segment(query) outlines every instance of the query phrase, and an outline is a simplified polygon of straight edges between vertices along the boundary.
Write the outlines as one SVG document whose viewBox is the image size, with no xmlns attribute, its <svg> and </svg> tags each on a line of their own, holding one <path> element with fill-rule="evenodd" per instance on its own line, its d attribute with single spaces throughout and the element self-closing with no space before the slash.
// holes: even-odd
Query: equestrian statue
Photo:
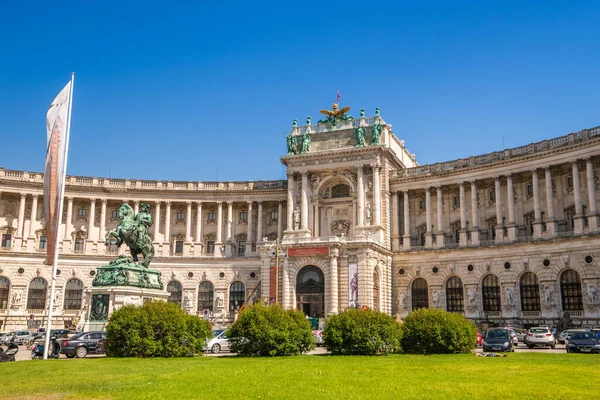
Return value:
<svg viewBox="0 0 600 400">
<path fill-rule="evenodd" d="M 148 233 L 148 229 L 152 226 L 152 216 L 150 213 L 150 206 L 147 204 L 141 204 L 141 211 L 136 215 L 134 215 L 134 209 L 124 202 L 119 209 L 118 216 L 121 221 L 116 229 L 109 231 L 106 235 L 105 243 L 108 247 L 111 236 L 116 239 L 117 249 L 124 243 L 129 247 L 133 262 L 138 262 L 138 254 L 142 253 L 143 261 L 139 262 L 140 266 L 147 268 L 154 257 L 155 251 L 152 241 Z"/>
</svg>

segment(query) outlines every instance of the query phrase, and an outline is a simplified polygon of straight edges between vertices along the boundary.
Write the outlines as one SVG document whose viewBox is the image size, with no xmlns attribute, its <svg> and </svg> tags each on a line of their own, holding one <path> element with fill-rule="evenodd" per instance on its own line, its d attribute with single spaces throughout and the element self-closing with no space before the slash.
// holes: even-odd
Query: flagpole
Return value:
<svg viewBox="0 0 600 400">
<path fill-rule="evenodd" d="M 72 72 L 71 83 L 69 97 L 69 105 L 67 113 L 66 139 L 65 144 L 65 149 L 64 162 L 62 174 L 62 185 L 59 196 L 59 218 L 56 236 L 53 259 L 51 288 L 48 313 L 46 333 L 43 358 L 45 361 L 48 357 L 51 332 L 56 282 L 58 260 L 60 239 L 60 227 L 62 223 L 62 212 L 64 201 L 64 193 L 66 185 L 66 175 L 70 133 L 72 101 L 73 97 L 74 76 L 74 72 Z"/>
</svg>

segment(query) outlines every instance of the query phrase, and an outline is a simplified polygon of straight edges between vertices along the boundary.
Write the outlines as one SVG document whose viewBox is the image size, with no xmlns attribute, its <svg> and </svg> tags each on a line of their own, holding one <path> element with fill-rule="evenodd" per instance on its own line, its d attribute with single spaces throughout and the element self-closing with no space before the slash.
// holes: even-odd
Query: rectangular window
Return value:
<svg viewBox="0 0 600 400">
<path fill-rule="evenodd" d="M 180 211 L 178 212 L 177 213 L 177 217 L 176 215 L 177 221 L 185 221 L 185 212 L 181 211 Z"/>
<path fill-rule="evenodd" d="M 82 253 L 84 252 L 85 240 L 82 238 L 77 238 L 75 239 L 74 248 L 74 252 L 77 253 Z"/>
<path fill-rule="evenodd" d="M 533 186 L 532 184 L 528 184 L 527 187 L 527 196 L 529 197 L 533 196 Z"/>
<path fill-rule="evenodd" d="M 208 221 L 213 222 L 216 220 L 216 213 L 214 211 L 210 211 L 207 213 Z"/>
<path fill-rule="evenodd" d="M 118 249 L 116 241 L 114 238 L 110 240 L 108 248 L 108 252 L 111 253 L 117 253 Z"/>
<path fill-rule="evenodd" d="M 278 211 L 271 211 L 270 215 L 270 219 L 274 221 L 276 221 L 278 218 Z"/>
<path fill-rule="evenodd" d="M 80 217 L 86 217 L 87 215 L 87 209 L 83 208 L 79 208 L 78 210 L 78 214 L 76 214 Z"/>
<path fill-rule="evenodd" d="M 247 215 L 248 217 L 247 211 L 241 211 L 239 214 L 239 218 L 240 222 L 247 222 Z"/>
<path fill-rule="evenodd" d="M 570 190 L 574 189 L 573 188 L 573 178 L 572 176 L 568 176 L 567 179 L 567 188 Z"/>
<path fill-rule="evenodd" d="M 182 254 L 183 252 L 183 241 L 178 240 L 178 241 L 175 242 L 175 253 L 178 254 Z"/>
<path fill-rule="evenodd" d="M 246 242 L 247 241 L 240 241 L 238 245 L 238 255 L 243 255 L 245 254 Z"/>
<path fill-rule="evenodd" d="M 455 207 L 459 207 L 460 205 L 460 196 L 454 196 L 453 202 Z"/>
<path fill-rule="evenodd" d="M 424 200 L 420 200 L 419 203 L 419 209 L 421 210 L 425 210 L 426 208 L 426 201 Z"/>
<path fill-rule="evenodd" d="M 491 202 L 495 202 L 496 200 L 495 190 L 490 190 L 489 193 L 489 201 Z"/>
<path fill-rule="evenodd" d="M 114 219 L 118 219 L 118 210 L 114 209 L 113 209 L 111 213 L 111 218 Z"/>
<path fill-rule="evenodd" d="M 10 248 L 11 246 L 11 234 L 2 234 L 2 238 L 1 245 L 2 248 Z"/>
<path fill-rule="evenodd" d="M 214 254 L 215 248 L 215 241 L 207 241 L 206 252 L 206 254 Z"/>
<path fill-rule="evenodd" d="M 39 240 L 39 244 L 38 248 L 41 250 L 45 250 L 47 247 L 47 238 L 45 236 L 41 236 Z"/>
</svg>

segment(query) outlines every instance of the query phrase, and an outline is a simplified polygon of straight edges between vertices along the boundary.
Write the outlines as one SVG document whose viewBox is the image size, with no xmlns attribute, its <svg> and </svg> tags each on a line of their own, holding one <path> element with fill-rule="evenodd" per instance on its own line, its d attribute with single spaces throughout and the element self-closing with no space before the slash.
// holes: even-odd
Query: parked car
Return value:
<svg viewBox="0 0 600 400">
<path fill-rule="evenodd" d="M 568 340 L 570 335 L 575 332 L 580 331 L 585 331 L 585 329 L 569 329 L 561 332 L 558 336 L 558 342 L 561 344 L 566 344 Z"/>
<path fill-rule="evenodd" d="M 317 346 L 322 346 L 323 344 L 323 332 L 320 330 L 314 330 L 312 331 L 313 337 Z"/>
<path fill-rule="evenodd" d="M 555 348 L 555 340 L 553 335 L 548 327 L 533 327 L 529 329 L 529 330 L 525 339 L 525 343 L 529 348 L 533 348 L 536 346 L 547 346 L 553 349 Z"/>
<path fill-rule="evenodd" d="M 28 331 L 14 331 L 16 332 L 12 332 L 12 334 L 15 338 L 15 343 L 19 345 L 23 345 L 31 341 L 32 341 L 33 337 Z"/>
<path fill-rule="evenodd" d="M 484 339 L 483 340 L 483 352 L 496 351 L 504 351 L 509 352 L 514 351 L 513 346 L 513 341 L 510 333 L 508 329 L 504 328 L 492 328 L 487 331 Z"/>
<path fill-rule="evenodd" d="M 207 341 L 204 351 L 209 351 L 214 354 L 218 354 L 222 350 L 229 350 L 229 341 L 226 335 L 226 330 L 216 330 L 212 332 L 214 334 L 213 338 Z"/>
<path fill-rule="evenodd" d="M 100 354 L 98 348 L 98 343 L 106 338 L 105 332 L 84 332 L 76 335 L 61 342 L 61 353 L 66 355 L 67 358 L 71 358 L 75 357 L 82 358 L 87 356 L 87 354 L 92 353 Z"/>
<path fill-rule="evenodd" d="M 517 338 L 519 342 L 524 343 L 526 335 L 527 335 L 527 329 L 514 328 L 515 332 L 516 332 Z"/>
<path fill-rule="evenodd" d="M 600 328 L 595 328 L 591 329 L 592 333 L 593 331 L 600 339 Z"/>
<path fill-rule="evenodd" d="M 518 346 L 518 337 L 515 329 L 509 327 L 505 328 L 508 330 L 511 335 L 513 346 Z"/>
<path fill-rule="evenodd" d="M 575 331 L 570 334 L 566 348 L 567 353 L 577 352 L 584 353 L 600 353 L 600 340 L 595 332 L 589 331 Z"/>
<path fill-rule="evenodd" d="M 12 336 L 10 333 L 0 333 L 0 344 L 4 344 L 9 343 Z"/>
</svg>

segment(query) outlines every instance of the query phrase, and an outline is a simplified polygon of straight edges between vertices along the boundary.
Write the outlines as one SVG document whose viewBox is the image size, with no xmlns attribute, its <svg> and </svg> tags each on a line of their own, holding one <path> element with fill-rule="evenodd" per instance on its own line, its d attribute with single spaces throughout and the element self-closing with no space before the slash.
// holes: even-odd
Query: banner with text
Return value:
<svg viewBox="0 0 600 400">
<path fill-rule="evenodd" d="M 319 247 L 294 248 L 288 248 L 288 256 L 292 257 L 293 256 L 308 256 L 325 255 L 329 255 L 329 246 L 321 246 Z"/>
</svg>

